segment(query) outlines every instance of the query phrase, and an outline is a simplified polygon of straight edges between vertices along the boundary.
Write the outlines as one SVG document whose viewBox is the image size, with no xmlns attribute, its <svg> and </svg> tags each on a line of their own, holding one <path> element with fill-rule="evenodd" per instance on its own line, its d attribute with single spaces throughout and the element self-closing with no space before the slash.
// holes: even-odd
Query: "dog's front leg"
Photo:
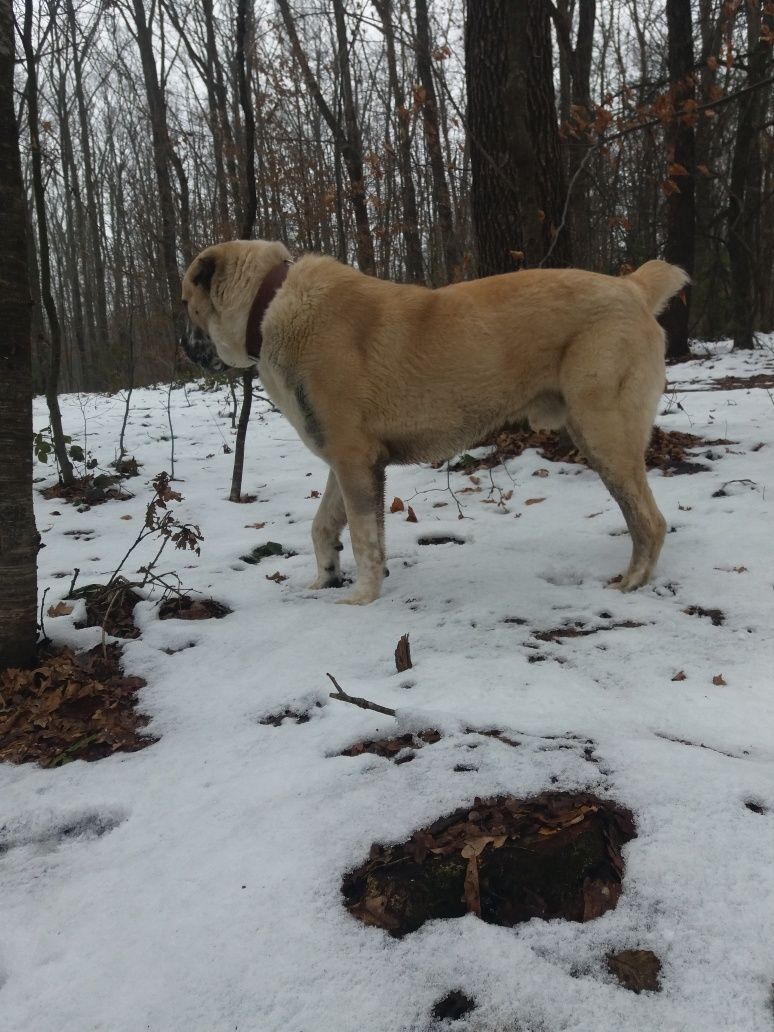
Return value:
<svg viewBox="0 0 774 1032">
<path fill-rule="evenodd" d="M 337 466 L 336 473 L 343 497 L 357 569 L 357 580 L 351 594 L 341 601 L 346 604 L 363 605 L 370 603 L 378 597 L 385 574 L 384 561 L 384 493 L 385 477 L 384 464 L 368 464 L 363 466 L 357 465 Z"/>
<path fill-rule="evenodd" d="M 309 587 L 315 589 L 341 586 L 340 569 L 341 532 L 346 524 L 347 518 L 344 502 L 336 475 L 331 468 L 325 490 L 312 524 L 312 537 L 317 563 L 317 578 Z"/>
</svg>

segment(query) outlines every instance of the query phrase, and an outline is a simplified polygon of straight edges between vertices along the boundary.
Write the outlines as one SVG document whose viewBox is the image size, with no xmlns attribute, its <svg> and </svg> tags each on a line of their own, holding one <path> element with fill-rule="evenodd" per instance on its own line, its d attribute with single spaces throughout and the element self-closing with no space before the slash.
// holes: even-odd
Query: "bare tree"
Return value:
<svg viewBox="0 0 774 1032">
<path fill-rule="evenodd" d="M 763 88 L 752 90 L 740 99 L 729 190 L 727 245 L 731 267 L 732 327 L 735 347 L 746 349 L 753 348 L 756 310 L 758 298 L 757 239 L 758 221 L 762 204 L 762 168 L 760 146 L 760 137 L 769 96 Z M 771 3 L 750 3 L 746 5 L 748 54 L 747 65 L 747 83 L 749 87 L 763 86 L 770 73 L 772 58 L 772 41 L 774 37 L 774 13 L 770 13 Z"/>
<path fill-rule="evenodd" d="M 425 141 L 429 156 L 433 188 L 433 196 L 441 238 L 445 264 L 445 275 L 447 282 L 463 278 L 461 256 L 456 234 L 441 139 L 438 104 L 433 75 L 431 40 L 427 0 L 415 0 L 417 69 L 420 83 L 420 104 L 424 128 Z"/>
<path fill-rule="evenodd" d="M 31 301 L 28 278 L 25 215 L 25 197 L 20 164 L 17 122 L 14 108 L 13 79 L 14 62 L 11 0 L 0 0 L 0 237 L 3 241 L 0 302 L 0 319 L 3 329 L 0 339 L 0 448 L 4 459 L 0 465 L 0 668 L 28 665 L 33 659 L 37 635 L 37 598 L 36 561 L 39 539 L 35 526 L 32 497 L 32 393 L 30 341 Z"/>
<path fill-rule="evenodd" d="M 690 0 L 667 0 L 666 9 L 668 32 L 668 68 L 673 115 L 666 127 L 667 147 L 667 232 L 664 256 L 666 260 L 681 267 L 692 276 L 694 271 L 696 221 L 695 216 L 695 185 L 696 169 L 694 127 L 696 116 L 691 108 L 695 105 L 693 27 Z M 690 353 L 688 334 L 691 294 L 689 285 L 670 303 L 661 320 L 667 334 L 668 356 L 673 359 L 689 357 Z"/>
<path fill-rule="evenodd" d="M 350 191 L 356 226 L 356 237 L 358 265 L 362 271 L 371 274 L 375 272 L 374 250 L 365 191 L 362 145 L 354 103 L 349 66 L 349 45 L 343 19 L 343 10 L 340 0 L 334 0 L 337 37 L 337 62 L 342 79 L 344 95 L 344 125 L 334 114 L 322 93 L 300 41 L 288 0 L 277 0 L 294 56 L 300 67 L 306 84 L 333 136 L 338 152 L 345 164 L 350 184 Z"/>
<path fill-rule="evenodd" d="M 42 165 L 38 95 L 37 55 L 33 45 L 33 0 L 25 0 L 24 19 L 21 35 L 26 60 L 27 80 L 26 98 L 30 143 L 32 182 L 37 224 L 38 254 L 41 296 L 48 323 L 50 350 L 50 360 L 46 386 L 46 396 L 51 423 L 51 431 L 62 484 L 69 485 L 73 483 L 74 475 L 66 444 L 58 398 L 59 380 L 62 352 L 61 325 L 52 289 L 49 239 Z"/>
</svg>

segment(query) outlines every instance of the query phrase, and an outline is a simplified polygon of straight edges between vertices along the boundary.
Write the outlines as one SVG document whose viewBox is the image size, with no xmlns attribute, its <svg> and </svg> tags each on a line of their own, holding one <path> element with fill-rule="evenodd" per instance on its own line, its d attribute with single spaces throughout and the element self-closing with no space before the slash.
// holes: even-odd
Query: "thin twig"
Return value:
<svg viewBox="0 0 774 1032">
<path fill-rule="evenodd" d="M 66 597 L 71 599 L 75 584 L 80 572 L 80 568 L 75 567 L 74 570 L 73 575 Z"/>
<path fill-rule="evenodd" d="M 372 702 L 362 697 L 354 697 L 349 695 L 343 690 L 331 673 L 325 673 L 336 689 L 336 693 L 330 693 L 330 698 L 349 703 L 364 709 L 381 713 L 396 718 L 396 710 Z"/>
<path fill-rule="evenodd" d="M 40 628 L 42 636 L 42 644 L 48 644 L 51 640 L 45 631 L 44 618 L 44 610 L 46 597 L 50 589 L 47 587 L 43 593 L 40 606 Z"/>
</svg>

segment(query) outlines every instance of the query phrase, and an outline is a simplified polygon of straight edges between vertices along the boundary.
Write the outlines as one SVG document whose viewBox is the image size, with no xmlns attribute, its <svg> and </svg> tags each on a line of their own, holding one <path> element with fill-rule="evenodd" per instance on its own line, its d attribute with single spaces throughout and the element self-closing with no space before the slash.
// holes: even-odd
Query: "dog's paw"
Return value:
<svg viewBox="0 0 774 1032">
<path fill-rule="evenodd" d="M 629 593 L 643 586 L 647 581 L 647 576 L 637 572 L 633 573 L 628 573 L 616 576 L 607 583 L 607 587 L 618 590 L 623 593 Z"/>
<path fill-rule="evenodd" d="M 339 575 L 334 576 L 326 575 L 323 577 L 318 577 L 311 583 L 307 586 L 307 590 L 318 590 L 330 588 L 338 588 L 344 586 L 345 580 Z"/>
<path fill-rule="evenodd" d="M 358 605 L 367 605 L 374 601 L 379 595 L 379 591 L 374 589 L 356 589 L 353 593 L 343 599 L 337 600 L 337 604 Z"/>
</svg>

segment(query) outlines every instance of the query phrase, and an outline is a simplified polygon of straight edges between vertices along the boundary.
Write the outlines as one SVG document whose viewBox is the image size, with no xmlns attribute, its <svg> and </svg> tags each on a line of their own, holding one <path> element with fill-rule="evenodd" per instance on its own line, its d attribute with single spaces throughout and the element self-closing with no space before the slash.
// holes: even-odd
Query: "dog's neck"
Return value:
<svg viewBox="0 0 774 1032">
<path fill-rule="evenodd" d="M 282 285 L 288 273 L 292 261 L 287 259 L 271 268 L 264 278 L 252 304 L 248 317 L 245 338 L 245 345 L 248 356 L 257 363 L 260 356 L 262 342 L 261 325 L 265 314 L 271 302 Z"/>
</svg>

